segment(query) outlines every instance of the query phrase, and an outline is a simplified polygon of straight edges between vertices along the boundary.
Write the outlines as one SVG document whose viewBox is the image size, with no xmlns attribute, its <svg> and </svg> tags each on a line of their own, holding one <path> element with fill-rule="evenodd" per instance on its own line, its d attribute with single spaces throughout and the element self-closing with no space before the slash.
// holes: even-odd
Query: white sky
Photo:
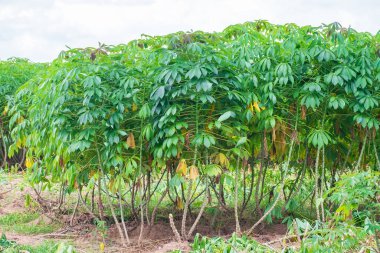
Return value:
<svg viewBox="0 0 380 253">
<path fill-rule="evenodd" d="M 130 40 L 137 38 L 142 34 L 159 35 L 179 31 L 199 30 L 210 31 L 221 31 L 228 25 L 261 19 L 280 24 L 292 22 L 301 25 L 317 25 L 338 21 L 344 26 L 350 26 L 359 31 L 368 31 L 374 34 L 380 29 L 380 0 L 212 0 L 67 0 L 0 0 L 0 59 L 6 59 L 13 56 L 29 58 L 33 61 L 52 61 L 65 46 L 78 47 L 97 46 L 99 42 L 110 44 L 126 43 Z"/>
</svg>

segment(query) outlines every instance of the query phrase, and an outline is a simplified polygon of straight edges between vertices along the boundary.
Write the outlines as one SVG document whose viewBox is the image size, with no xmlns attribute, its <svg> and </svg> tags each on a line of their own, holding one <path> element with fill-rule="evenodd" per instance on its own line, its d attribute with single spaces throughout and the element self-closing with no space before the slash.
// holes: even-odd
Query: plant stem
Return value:
<svg viewBox="0 0 380 253">
<path fill-rule="evenodd" d="M 124 246 L 126 246 L 125 240 L 122 229 L 121 228 L 115 213 L 114 207 L 113 207 L 111 198 L 108 190 L 107 187 L 104 187 L 104 192 L 105 190 L 107 203 L 109 205 L 115 224 L 119 233 L 120 238 L 123 245 Z M 102 165 L 100 153 L 98 148 L 96 146 L 96 150 L 98 158 L 98 165 L 100 169 L 101 174 L 99 174 L 99 182 L 101 182 L 100 178 L 101 178 L 102 175 L 105 175 Z M 100 190 L 100 186 L 99 184 L 99 188 Z"/>
<path fill-rule="evenodd" d="M 143 198 L 144 192 L 143 183 L 144 179 L 145 181 L 145 176 L 142 176 L 141 182 L 140 185 L 140 232 L 138 240 L 138 245 L 140 245 L 142 239 L 144 227 L 144 217 Z M 140 133 L 139 140 L 139 175 L 142 175 L 142 160 L 143 142 L 142 133 Z M 141 118 L 140 123 L 140 129 L 143 129 L 143 121 Z"/>
<path fill-rule="evenodd" d="M 181 229 L 181 233 L 184 240 L 187 240 L 186 227 L 187 212 L 188 212 L 190 202 L 192 187 L 193 180 L 191 179 L 190 178 L 187 192 L 186 199 L 184 209 L 182 220 Z M 195 111 L 196 109 L 195 116 L 195 129 L 195 136 L 197 135 L 199 130 L 198 129 L 199 120 L 198 115 L 198 101 L 196 101 L 196 106 Z M 196 164 L 198 148 L 198 146 L 199 145 L 195 144 L 193 162 L 193 166 L 197 165 Z"/>
<path fill-rule="evenodd" d="M 124 219 L 123 208 L 122 200 L 121 195 L 122 197 L 121 190 L 121 185 L 119 188 L 119 200 L 120 214 L 123 228 L 125 237 L 129 246 L 130 242 L 127 230 Z"/>
<path fill-rule="evenodd" d="M 284 165 L 284 172 L 283 177 L 282 179 L 279 193 L 276 199 L 271 207 L 255 224 L 246 232 L 248 235 L 252 233 L 255 228 L 269 215 L 275 207 L 277 203 L 280 199 L 281 194 L 283 187 L 284 189 L 285 182 L 285 178 L 286 178 L 289 166 L 290 160 L 292 156 L 293 148 L 296 138 L 297 129 L 298 123 L 298 106 L 297 109 L 296 121 L 293 133 L 292 132 L 290 147 L 287 160 L 285 164 Z"/>
<path fill-rule="evenodd" d="M 373 144 L 374 152 L 376 160 L 377 166 L 377 170 L 380 171 L 380 160 L 378 155 L 376 146 L 375 137 L 373 137 Z"/>
<path fill-rule="evenodd" d="M 182 242 L 181 237 L 178 231 L 175 226 L 175 224 L 173 220 L 173 216 L 170 212 L 169 217 L 169 219 L 170 225 L 177 241 L 177 242 L 181 242 L 181 240 Z"/>
<path fill-rule="evenodd" d="M 321 209 L 321 213 L 322 221 L 325 222 L 324 206 L 323 199 L 324 186 L 325 174 L 325 147 L 323 147 L 322 150 L 322 168 L 321 183 L 320 190 L 321 206 L 320 204 Z"/>
<path fill-rule="evenodd" d="M 361 150 L 357 163 L 355 167 L 355 170 L 358 170 L 361 164 L 361 163 L 363 156 L 366 145 L 367 138 L 368 134 L 367 130 L 366 133 L 365 137 L 363 141 L 363 145 L 361 149 Z"/>
<path fill-rule="evenodd" d="M 187 235 L 187 238 L 190 238 L 196 227 L 201 217 L 208 202 L 209 196 L 210 195 L 208 187 L 208 183 L 206 181 L 206 186 L 205 197 L 200 210 L 197 217 L 189 231 Z"/>
<path fill-rule="evenodd" d="M 320 216 L 318 200 L 319 186 L 318 188 L 319 178 L 319 161 L 320 151 L 320 147 L 318 147 L 317 152 L 315 168 L 315 202 L 317 218 L 318 221 L 322 220 L 320 218 Z"/>
<path fill-rule="evenodd" d="M 241 232 L 240 223 L 239 225 L 238 207 L 238 193 L 239 175 L 239 162 L 240 160 L 238 156 L 236 163 L 235 176 L 235 196 L 234 203 L 235 221 L 235 231 L 238 236 L 240 236 Z"/>
</svg>

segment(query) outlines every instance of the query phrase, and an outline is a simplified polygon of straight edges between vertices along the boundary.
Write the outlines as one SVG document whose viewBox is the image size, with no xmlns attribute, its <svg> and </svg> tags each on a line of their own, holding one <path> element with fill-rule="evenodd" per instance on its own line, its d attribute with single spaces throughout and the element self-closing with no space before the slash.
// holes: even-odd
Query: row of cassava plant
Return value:
<svg viewBox="0 0 380 253">
<path fill-rule="evenodd" d="M 11 58 L 4 61 L 0 61 L 0 113 L 1 111 L 0 120 L 0 167 L 7 168 L 17 164 L 22 165 L 25 159 L 25 149 L 21 148 L 20 152 L 14 155 L 10 159 L 8 156 L 8 149 L 12 142 L 10 135 L 9 125 L 10 123 L 10 116 L 8 115 L 9 107 L 13 102 L 14 94 L 19 87 L 33 77 L 41 70 L 45 68 L 45 64 L 33 63 L 25 59 L 17 58 Z M 21 147 L 21 142 L 17 144 Z"/>
<path fill-rule="evenodd" d="M 10 106 L 10 125 L 14 142 L 9 151 L 10 157 L 21 148 L 27 150 L 26 165 L 31 182 L 35 186 L 59 184 L 61 188 L 58 206 L 62 206 L 66 194 L 77 192 L 78 201 L 94 218 L 105 219 L 104 206 L 108 207 L 124 244 L 130 243 L 124 213 L 130 213 L 129 219 L 140 220 L 140 240 L 145 227 L 153 224 L 164 200 L 168 200 L 182 213 L 181 217 L 170 215 L 169 220 L 177 240 L 189 240 L 207 207 L 216 206 L 221 210 L 227 210 L 232 206 L 237 234 L 251 234 L 282 202 L 285 212 L 288 206 L 295 206 L 305 179 L 312 178 L 314 182 L 308 198 L 319 221 L 325 221 L 327 204 L 324 200 L 325 192 L 333 186 L 340 175 L 351 169 L 362 170 L 379 170 L 380 165 L 377 148 L 379 139 L 376 133 L 379 127 L 380 34 L 373 35 L 344 28 L 337 23 L 319 27 L 271 24 L 265 21 L 257 21 L 229 27 L 218 33 L 193 32 L 154 37 L 147 36 L 124 45 L 112 46 L 101 45 L 97 48 L 71 49 L 60 54 L 45 71 L 19 88 Z M 240 218 L 246 213 L 255 215 L 248 229 L 241 229 Z M 190 215 L 195 203 L 199 202 L 197 216 Z M 280 176 L 274 181 L 270 176 L 275 170 Z M 262 201 L 269 195 L 269 207 Z M 234 200 L 232 204 L 226 200 L 227 195 Z M 243 197 L 239 196 L 243 188 Z"/>
</svg>

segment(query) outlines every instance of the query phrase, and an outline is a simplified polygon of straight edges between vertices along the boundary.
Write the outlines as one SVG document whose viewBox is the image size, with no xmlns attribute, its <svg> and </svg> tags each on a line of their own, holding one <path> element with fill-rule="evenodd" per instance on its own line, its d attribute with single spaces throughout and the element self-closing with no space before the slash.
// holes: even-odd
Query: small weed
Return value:
<svg viewBox="0 0 380 253">
<path fill-rule="evenodd" d="M 107 233 L 107 229 L 108 229 L 105 221 L 100 220 L 96 219 L 95 221 L 97 233 L 98 232 L 102 237 L 103 242 L 105 242 L 106 235 Z"/>
</svg>

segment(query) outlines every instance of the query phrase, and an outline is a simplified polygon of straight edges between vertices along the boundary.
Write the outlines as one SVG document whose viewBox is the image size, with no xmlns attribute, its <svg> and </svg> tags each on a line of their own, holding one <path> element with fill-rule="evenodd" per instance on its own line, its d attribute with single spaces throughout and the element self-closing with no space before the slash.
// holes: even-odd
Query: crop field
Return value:
<svg viewBox="0 0 380 253">
<path fill-rule="evenodd" d="M 374 35 L 342 27 L 339 23 L 317 26 L 277 25 L 259 20 L 230 26 L 219 32 L 180 32 L 162 36 L 147 36 L 116 46 L 100 44 L 97 48 L 69 48 L 50 63 L 35 63 L 23 58 L 13 58 L 0 62 L 0 251 L 9 253 L 132 252 L 303 252 L 380 252 L 380 32 Z"/>
</svg>

